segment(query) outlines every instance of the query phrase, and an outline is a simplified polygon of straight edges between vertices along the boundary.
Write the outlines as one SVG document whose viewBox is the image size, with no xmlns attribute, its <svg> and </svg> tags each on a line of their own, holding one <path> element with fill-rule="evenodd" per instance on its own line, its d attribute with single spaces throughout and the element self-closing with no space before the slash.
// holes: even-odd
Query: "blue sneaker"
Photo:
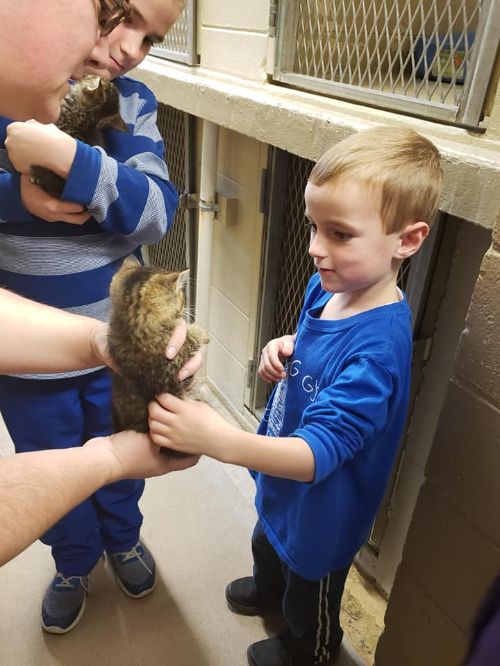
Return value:
<svg viewBox="0 0 500 666">
<path fill-rule="evenodd" d="M 140 598 L 145 596 L 153 590 L 156 584 L 156 566 L 153 557 L 147 547 L 139 541 L 130 551 L 115 553 L 108 553 L 109 558 L 115 574 L 117 582 L 126 595 L 133 598 Z"/>
<path fill-rule="evenodd" d="M 63 634 L 68 632 L 76 626 L 82 617 L 86 607 L 86 595 L 90 587 L 89 576 L 65 576 L 58 572 L 47 589 L 42 604 L 41 624 L 43 629 L 47 632 L 55 634 Z"/>
</svg>

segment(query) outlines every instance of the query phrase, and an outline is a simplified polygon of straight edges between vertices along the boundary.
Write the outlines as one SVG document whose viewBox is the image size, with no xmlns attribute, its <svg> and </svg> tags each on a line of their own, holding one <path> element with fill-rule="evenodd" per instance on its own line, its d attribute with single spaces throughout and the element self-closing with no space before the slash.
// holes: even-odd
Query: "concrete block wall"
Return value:
<svg viewBox="0 0 500 666">
<path fill-rule="evenodd" d="M 457 353 L 453 375 L 450 381 L 426 469 L 426 480 L 419 496 L 386 614 L 386 629 L 380 640 L 376 655 L 376 666 L 457 666 L 463 657 L 468 641 L 470 624 L 484 595 L 500 566 L 500 498 L 498 476 L 500 465 L 500 337 L 499 332 L 500 294 L 500 217 L 493 236 L 493 243 L 484 258 Z"/>
<path fill-rule="evenodd" d="M 265 80 L 266 76 L 265 68 L 266 64 L 269 0 L 255 0 L 251 2 L 235 2 L 231 0 L 211 0 L 211 2 L 199 2 L 198 46 L 200 54 L 201 65 L 216 71 L 227 72 L 232 75 L 255 80 Z"/>
</svg>

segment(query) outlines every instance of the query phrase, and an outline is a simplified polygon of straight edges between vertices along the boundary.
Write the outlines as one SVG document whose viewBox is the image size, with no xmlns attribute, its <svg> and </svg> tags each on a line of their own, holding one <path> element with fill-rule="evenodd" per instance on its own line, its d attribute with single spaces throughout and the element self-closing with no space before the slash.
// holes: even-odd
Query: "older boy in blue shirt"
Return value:
<svg viewBox="0 0 500 666">
<path fill-rule="evenodd" d="M 278 381 L 257 434 L 246 433 L 228 424 L 204 403 L 183 402 L 167 394 L 150 406 L 150 427 L 154 443 L 248 467 L 255 479 L 258 520 L 252 539 L 254 575 L 231 582 L 225 590 L 230 608 L 237 613 L 258 614 L 269 608 L 281 608 L 287 627 L 284 634 L 250 645 L 247 655 L 250 666 L 333 664 L 343 636 L 339 621 L 340 602 L 348 569 L 368 534 L 389 477 L 405 421 L 408 402 L 412 344 L 410 309 L 396 282 L 401 263 L 416 253 L 427 235 L 437 209 L 442 177 L 439 153 L 430 141 L 406 128 L 378 127 L 355 134 L 331 148 L 313 168 L 305 191 L 306 215 L 311 232 L 309 250 L 317 271 L 308 284 L 296 334 L 272 340 L 262 351 L 259 374 L 266 381 Z"/>
</svg>

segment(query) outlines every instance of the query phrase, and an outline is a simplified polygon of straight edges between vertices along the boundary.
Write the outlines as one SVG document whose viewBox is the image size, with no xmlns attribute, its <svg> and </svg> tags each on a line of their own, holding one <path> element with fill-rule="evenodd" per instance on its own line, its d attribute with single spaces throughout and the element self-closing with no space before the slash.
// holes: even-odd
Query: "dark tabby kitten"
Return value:
<svg viewBox="0 0 500 666">
<path fill-rule="evenodd" d="M 110 289 L 111 299 L 111 310 L 108 339 L 110 352 L 119 370 L 119 374 L 113 372 L 113 423 L 115 432 L 130 429 L 140 432 L 148 432 L 148 419 L 147 406 L 159 393 L 168 392 L 182 398 L 192 382 L 192 377 L 180 383 L 177 377 L 179 370 L 202 345 L 208 342 L 208 337 L 202 329 L 194 325 L 188 325 L 186 341 L 174 359 L 170 360 L 165 357 L 167 343 L 174 329 L 176 320 L 182 317 L 184 308 L 183 278 L 186 273 L 173 273 L 157 268 L 139 266 L 133 259 L 127 259 L 113 278 Z M 170 454 L 181 457 L 185 455 L 166 449 Z"/>
<path fill-rule="evenodd" d="M 119 94 L 117 88 L 112 82 L 96 76 L 86 76 L 80 81 L 73 85 L 70 92 L 62 99 L 60 116 L 56 124 L 58 128 L 73 137 L 93 146 L 105 147 L 103 131 L 108 128 L 126 132 L 129 128 L 119 114 Z M 60 197 L 64 188 L 65 180 L 44 167 L 33 165 L 31 169 L 31 182 L 39 186 L 50 195 L 56 198 Z"/>
</svg>

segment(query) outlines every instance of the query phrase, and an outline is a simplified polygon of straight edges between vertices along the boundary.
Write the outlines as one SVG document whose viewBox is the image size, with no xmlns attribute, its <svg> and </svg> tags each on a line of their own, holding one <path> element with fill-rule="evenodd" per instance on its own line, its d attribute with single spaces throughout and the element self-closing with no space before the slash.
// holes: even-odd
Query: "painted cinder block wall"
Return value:
<svg viewBox="0 0 500 666">
<path fill-rule="evenodd" d="M 488 587 L 500 568 L 500 500 L 498 471 L 500 467 L 500 337 L 498 332 L 500 324 L 500 216 L 493 234 L 493 243 L 484 258 L 455 360 L 454 372 L 449 384 L 426 470 L 426 479 L 419 496 L 387 610 L 385 631 L 380 640 L 376 655 L 376 665 L 384 666 L 459 666 L 468 643 L 471 621 Z"/>
</svg>

